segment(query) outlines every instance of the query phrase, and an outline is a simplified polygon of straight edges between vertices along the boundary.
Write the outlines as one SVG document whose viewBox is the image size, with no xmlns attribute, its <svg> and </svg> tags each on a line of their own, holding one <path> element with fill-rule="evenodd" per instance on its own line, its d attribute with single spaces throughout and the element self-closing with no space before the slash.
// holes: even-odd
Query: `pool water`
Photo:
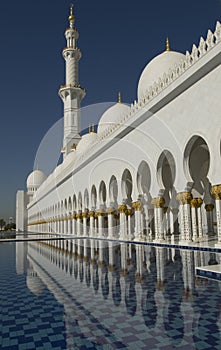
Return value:
<svg viewBox="0 0 221 350">
<path fill-rule="evenodd" d="M 77 239 L 73 240 L 26 241 L 0 244 L 0 341 L 1 349 L 201 349 L 221 349 L 220 333 L 221 329 L 221 282 L 211 279 L 196 277 L 194 267 L 220 263 L 220 254 L 212 252 L 174 249 L 137 244 L 110 242 L 102 240 Z"/>
</svg>

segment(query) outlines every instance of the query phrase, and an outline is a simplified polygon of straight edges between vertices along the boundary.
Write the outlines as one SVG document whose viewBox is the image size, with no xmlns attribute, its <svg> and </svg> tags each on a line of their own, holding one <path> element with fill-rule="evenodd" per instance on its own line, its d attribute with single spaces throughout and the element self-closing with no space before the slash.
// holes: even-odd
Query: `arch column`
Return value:
<svg viewBox="0 0 221 350">
<path fill-rule="evenodd" d="M 193 241 L 195 241 L 202 240 L 203 236 L 202 221 L 202 215 L 201 208 L 203 201 L 201 198 L 193 198 L 191 201 L 191 205 L 192 223 L 192 237 Z"/>
<path fill-rule="evenodd" d="M 86 211 L 82 213 L 83 223 L 83 236 L 84 236 L 86 237 L 88 233 L 87 230 L 87 225 L 88 211 Z"/>
<path fill-rule="evenodd" d="M 76 212 L 74 212 L 72 216 L 72 233 L 75 237 L 76 235 Z"/>
<path fill-rule="evenodd" d="M 82 214 L 80 211 L 77 215 L 76 213 L 77 225 L 77 236 L 82 236 Z"/>
<path fill-rule="evenodd" d="M 143 232 L 142 217 L 142 205 L 141 201 L 138 200 L 138 201 L 132 203 L 132 208 L 134 209 L 135 221 L 135 230 L 134 235 L 135 235 L 134 239 L 137 240 L 142 240 L 143 236 Z"/>
<path fill-rule="evenodd" d="M 98 211 L 97 209 L 96 215 L 97 213 L 98 223 L 98 233 L 99 237 L 103 237 L 104 229 L 104 217 L 105 213 L 103 209 L 99 209 Z"/>
<path fill-rule="evenodd" d="M 123 204 L 119 206 L 118 209 L 120 216 L 120 236 L 119 238 L 124 240 L 127 239 L 127 219 L 126 215 L 127 207 L 125 204 Z"/>
<path fill-rule="evenodd" d="M 164 241 L 164 227 L 163 223 L 164 211 L 165 199 L 162 197 L 157 197 L 152 199 L 152 202 L 151 202 L 154 207 L 154 214 L 155 232 L 155 242 Z"/>
<path fill-rule="evenodd" d="M 128 239 L 131 240 L 134 238 L 132 232 L 132 220 L 133 210 L 131 209 L 127 209 L 126 213 L 127 217 L 127 227 Z"/>
<path fill-rule="evenodd" d="M 90 210 L 88 214 L 89 216 L 90 223 L 89 236 L 94 237 L 95 235 L 95 212 L 92 210 Z"/>
<path fill-rule="evenodd" d="M 205 206 L 207 222 L 207 228 L 208 236 L 209 236 L 214 234 L 213 219 L 213 213 L 214 205 L 212 204 L 206 204 Z"/>
<path fill-rule="evenodd" d="M 115 209 L 111 207 L 107 208 L 106 210 L 108 217 L 108 238 L 112 239 L 113 238 L 115 237 L 114 223 L 114 219 Z"/>
<path fill-rule="evenodd" d="M 217 226 L 218 244 L 220 247 L 221 243 L 221 184 L 217 185 L 212 186 L 211 191 L 212 195 L 214 195 L 215 199 L 216 212 Z"/>
<path fill-rule="evenodd" d="M 189 192 L 181 192 L 177 194 L 177 199 L 180 205 L 180 223 L 181 237 L 181 241 L 192 241 L 192 237 L 191 218 L 191 212 L 190 205 L 192 198 L 192 194 Z"/>
</svg>

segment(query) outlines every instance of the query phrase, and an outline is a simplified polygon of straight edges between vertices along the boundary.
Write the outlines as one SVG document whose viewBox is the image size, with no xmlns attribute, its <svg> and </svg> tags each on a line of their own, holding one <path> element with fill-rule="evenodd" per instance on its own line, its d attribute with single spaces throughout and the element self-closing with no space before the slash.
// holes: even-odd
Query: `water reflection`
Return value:
<svg viewBox="0 0 221 350">
<path fill-rule="evenodd" d="M 218 254 L 199 251 L 183 250 L 165 248 L 114 242 L 78 239 L 71 241 L 52 241 L 35 243 L 31 242 L 19 244 L 20 252 L 17 248 L 16 266 L 18 273 L 27 272 L 27 286 L 37 296 L 41 294 L 44 288 L 48 288 L 59 302 L 63 304 L 66 311 L 65 319 L 68 335 L 67 346 L 73 349 L 73 340 L 76 347 L 85 345 L 85 339 L 90 340 L 91 344 L 112 344 L 112 348 L 118 348 L 114 344 L 120 342 L 122 347 L 128 347 L 132 341 L 141 341 L 145 346 L 158 347 L 161 341 L 156 337 L 160 334 L 165 346 L 177 347 L 186 345 L 190 348 L 201 349 L 201 340 L 212 346 L 212 341 L 220 345 L 220 309 L 221 303 L 220 282 L 203 279 L 195 277 L 195 267 L 219 262 L 220 258 Z M 75 338 L 81 336 L 81 343 L 73 338 L 73 333 Z M 136 315 L 136 323 L 132 322 Z M 147 337 L 142 336 L 147 333 Z"/>
</svg>

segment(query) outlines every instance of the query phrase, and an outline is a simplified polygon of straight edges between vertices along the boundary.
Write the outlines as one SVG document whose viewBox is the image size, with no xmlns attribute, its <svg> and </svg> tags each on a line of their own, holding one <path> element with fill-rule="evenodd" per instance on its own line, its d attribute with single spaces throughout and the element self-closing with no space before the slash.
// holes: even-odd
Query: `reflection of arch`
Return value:
<svg viewBox="0 0 221 350">
<path fill-rule="evenodd" d="M 206 142 L 201 136 L 195 135 L 188 142 L 185 149 L 184 154 L 184 168 L 185 174 L 188 180 L 194 182 L 194 188 L 198 193 L 203 194 L 204 190 L 204 186 L 208 183 L 207 175 L 209 171 L 210 161 L 210 154 L 208 146 Z"/>
<path fill-rule="evenodd" d="M 131 197 L 133 185 L 132 176 L 129 170 L 127 169 L 125 169 L 122 176 L 122 195 L 124 200 L 126 200 L 126 202 L 132 202 L 132 197 Z"/>
<path fill-rule="evenodd" d="M 96 188 L 93 184 L 91 191 L 91 202 L 92 208 L 96 208 L 97 204 L 97 193 Z"/>
<path fill-rule="evenodd" d="M 101 204 L 105 204 L 106 200 L 106 186 L 104 182 L 105 181 L 101 181 L 99 189 L 99 199 L 101 203 Z"/>
<path fill-rule="evenodd" d="M 170 190 L 173 188 L 174 180 L 175 182 L 176 171 L 176 167 L 173 155 L 167 150 L 164 150 L 161 154 L 158 161 L 157 166 L 157 176 L 160 187 L 163 188 Z"/>
<path fill-rule="evenodd" d="M 151 181 L 151 176 L 150 169 L 148 165 L 145 161 L 142 161 L 139 166 L 138 168 L 137 177 L 137 184 L 138 190 L 140 194 L 146 194 L 149 192 Z"/>
<path fill-rule="evenodd" d="M 89 194 L 87 189 L 85 189 L 84 194 L 84 206 L 85 208 L 89 208 Z"/>
<path fill-rule="evenodd" d="M 113 175 L 110 180 L 109 187 L 109 192 L 110 202 L 115 203 L 117 203 L 118 191 L 118 186 L 116 177 Z"/>
</svg>

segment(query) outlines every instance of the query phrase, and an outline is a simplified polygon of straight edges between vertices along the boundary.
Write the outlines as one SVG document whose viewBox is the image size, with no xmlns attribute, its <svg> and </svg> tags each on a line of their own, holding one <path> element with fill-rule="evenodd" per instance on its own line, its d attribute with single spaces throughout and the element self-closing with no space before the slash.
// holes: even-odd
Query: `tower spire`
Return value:
<svg viewBox="0 0 221 350">
<path fill-rule="evenodd" d="M 74 28 L 75 16 L 74 18 L 73 12 L 73 8 L 74 6 L 71 2 L 70 7 L 70 14 L 68 18 L 70 24 L 70 28 Z"/>
<path fill-rule="evenodd" d="M 64 104 L 64 128 L 63 149 L 64 157 L 70 152 L 73 144 L 77 145 L 81 138 L 80 133 L 80 111 L 81 101 L 85 95 L 85 90 L 80 86 L 79 82 L 78 71 L 79 69 L 78 64 L 81 57 L 81 52 L 79 48 L 77 48 L 77 42 L 79 35 L 77 30 L 74 26 L 75 20 L 73 13 L 73 3 L 70 6 L 70 11 L 68 19 L 70 24 L 66 30 L 65 35 L 67 43 L 62 53 L 65 61 L 66 70 L 65 79 L 65 85 L 61 86 L 59 90 L 59 94 Z"/>
<path fill-rule="evenodd" d="M 170 46 L 169 38 L 167 36 L 166 41 L 166 50 L 167 52 L 171 51 Z"/>
</svg>

